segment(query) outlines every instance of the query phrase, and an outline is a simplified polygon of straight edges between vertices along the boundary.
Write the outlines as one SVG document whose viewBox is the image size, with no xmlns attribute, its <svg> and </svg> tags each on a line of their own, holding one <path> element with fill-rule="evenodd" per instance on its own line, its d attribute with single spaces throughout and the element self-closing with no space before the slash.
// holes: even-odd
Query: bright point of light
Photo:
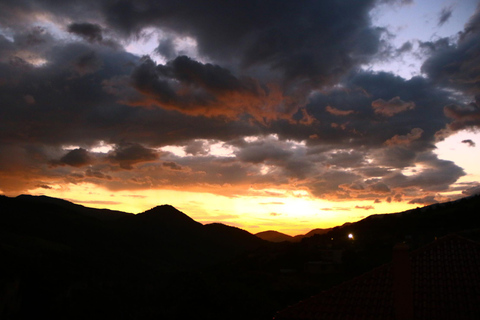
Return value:
<svg viewBox="0 0 480 320">
<path fill-rule="evenodd" d="M 353 240 L 354 239 L 354 235 L 351 233 L 349 233 L 348 236 L 348 238 Z"/>
</svg>

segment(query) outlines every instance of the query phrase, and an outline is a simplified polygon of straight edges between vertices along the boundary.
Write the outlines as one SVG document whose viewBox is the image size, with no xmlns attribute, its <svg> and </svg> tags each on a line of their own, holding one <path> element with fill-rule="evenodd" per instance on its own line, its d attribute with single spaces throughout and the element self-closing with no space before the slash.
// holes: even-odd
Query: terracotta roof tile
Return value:
<svg viewBox="0 0 480 320">
<path fill-rule="evenodd" d="M 411 275 L 411 291 L 413 295 L 413 311 L 414 319 L 480 319 L 480 244 L 452 235 L 436 241 L 431 244 L 410 253 Z M 331 289 L 305 300 L 278 313 L 276 319 L 288 320 L 339 319 L 396 319 L 395 305 L 394 300 L 392 263 L 389 263 Z"/>
</svg>

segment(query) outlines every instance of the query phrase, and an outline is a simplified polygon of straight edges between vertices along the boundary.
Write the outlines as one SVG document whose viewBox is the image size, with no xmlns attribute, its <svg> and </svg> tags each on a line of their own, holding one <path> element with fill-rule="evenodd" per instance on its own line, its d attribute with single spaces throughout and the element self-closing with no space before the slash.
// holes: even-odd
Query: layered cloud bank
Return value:
<svg viewBox="0 0 480 320">
<path fill-rule="evenodd" d="M 476 11 L 460 33 L 453 37 L 419 42 L 417 54 L 423 58 L 422 75 L 408 79 L 386 72 L 374 72 L 364 67 L 413 50 L 410 43 L 394 50 L 387 42 L 388 30 L 372 25 L 370 11 L 379 5 L 409 5 L 410 1 L 219 1 L 206 3 L 202 1 L 33 1 L 6 1 L 0 4 L 0 190 L 11 195 L 38 188 L 51 189 L 63 185 L 87 182 L 112 190 L 172 189 L 181 190 L 200 190 L 229 196 L 266 194 L 268 189 L 299 190 L 312 197 L 334 200 L 368 200 L 374 203 L 388 202 L 433 203 L 462 190 L 467 194 L 479 186 L 475 183 L 459 185 L 455 184 L 466 172 L 454 162 L 441 159 L 434 153 L 436 142 L 460 130 L 478 130 L 480 126 L 480 12 Z M 156 44 L 150 56 L 135 55 L 129 46 L 144 39 Z M 443 10 L 438 25 L 447 23 L 452 11 Z"/>
</svg>

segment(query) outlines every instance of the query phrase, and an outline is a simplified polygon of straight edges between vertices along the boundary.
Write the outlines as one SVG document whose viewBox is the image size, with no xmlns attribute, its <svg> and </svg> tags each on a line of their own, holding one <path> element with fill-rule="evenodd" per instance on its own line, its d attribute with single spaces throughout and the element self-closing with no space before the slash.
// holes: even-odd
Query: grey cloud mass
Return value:
<svg viewBox="0 0 480 320">
<path fill-rule="evenodd" d="M 436 193 L 449 191 L 465 172 L 453 162 L 436 158 L 434 151 L 438 137 L 463 129 L 478 129 L 480 125 L 479 97 L 480 43 L 479 12 L 475 13 L 458 38 L 419 43 L 426 57 L 421 76 L 405 79 L 391 73 L 367 71 L 363 66 L 379 58 L 385 30 L 372 25 L 370 13 L 377 5 L 404 4 L 409 1 L 350 0 L 346 1 L 180 1 L 66 1 L 4 0 L 0 5 L 0 191 L 14 193 L 59 182 L 66 183 L 90 182 L 112 190 L 202 186 L 230 196 L 245 192 L 252 186 L 259 189 L 270 186 L 307 190 L 313 196 L 328 199 L 354 199 L 429 202 Z M 148 28 L 162 33 L 151 56 L 138 56 L 129 52 L 124 45 L 135 39 L 141 39 Z M 196 47 L 195 55 L 179 49 L 175 41 L 187 39 Z M 230 150 L 228 154 L 213 154 L 215 142 Z M 412 51 L 412 43 L 405 41 L 396 54 Z M 161 149 L 171 145 L 184 152 L 183 156 Z M 445 9 L 438 23 L 446 23 L 452 12 Z M 94 151 L 102 142 L 111 148 L 104 152 Z M 42 24 L 38 17 L 45 17 L 53 27 Z"/>
</svg>

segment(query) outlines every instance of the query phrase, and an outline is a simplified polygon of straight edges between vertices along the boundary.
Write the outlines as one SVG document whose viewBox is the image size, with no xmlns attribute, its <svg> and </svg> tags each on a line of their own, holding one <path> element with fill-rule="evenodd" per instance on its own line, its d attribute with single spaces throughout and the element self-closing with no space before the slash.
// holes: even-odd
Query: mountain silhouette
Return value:
<svg viewBox="0 0 480 320">
<path fill-rule="evenodd" d="M 480 196 L 391 214 L 373 215 L 354 223 L 348 223 L 328 230 L 314 229 L 299 241 L 270 242 L 239 228 L 216 223 L 203 225 L 170 205 L 162 205 L 138 214 L 89 208 L 63 200 L 40 196 L 21 196 L 14 198 L 0 196 L 0 295 L 6 303 L 0 303 L 0 319 L 29 319 L 47 316 L 51 319 L 98 319 L 102 318 L 173 319 L 199 318 L 218 319 L 271 319 L 280 310 L 391 260 L 392 247 L 399 242 L 406 242 L 413 250 L 447 234 L 455 233 L 472 240 L 480 241 Z M 354 239 L 347 238 L 349 233 L 354 234 Z M 266 234 L 282 235 L 273 231 Z"/>
<path fill-rule="evenodd" d="M 286 241 L 291 242 L 298 242 L 305 238 L 311 237 L 317 234 L 325 234 L 331 230 L 331 228 L 324 229 L 316 228 L 303 235 L 290 236 L 286 234 L 272 230 L 265 231 L 254 234 L 260 238 L 267 241 L 274 242 L 282 242 Z"/>
<path fill-rule="evenodd" d="M 244 230 L 219 224 L 203 225 L 170 205 L 160 205 L 137 215 L 116 211 L 88 208 L 64 200 L 42 196 L 33 196 L 23 195 L 15 198 L 0 197 L 0 226 L 10 237 L 35 239 L 39 243 L 44 241 L 76 251 L 81 251 L 96 255 L 107 255 L 121 259 L 125 258 L 142 261 L 151 261 L 160 267 L 175 269 L 180 265 L 184 267 L 210 265 L 230 259 L 246 251 L 263 245 L 263 241 Z"/>
<path fill-rule="evenodd" d="M 197 227 L 202 225 L 174 207 L 170 205 L 160 205 L 141 213 L 133 216 L 129 218 L 131 218 L 144 223 L 167 224 L 173 227 L 177 226 L 182 227 L 190 226 L 192 228 Z"/>
<path fill-rule="evenodd" d="M 65 209 L 70 213 L 76 213 L 82 215 L 92 217 L 101 220 L 114 220 L 124 216 L 131 215 L 130 213 L 125 213 L 125 212 L 107 209 L 99 209 L 87 207 L 67 201 L 62 199 L 45 196 L 20 195 L 15 198 L 26 203 L 36 204 L 34 203 L 43 204 L 48 204 L 56 206 L 56 207 Z"/>
<path fill-rule="evenodd" d="M 257 233 L 255 235 L 260 238 L 264 240 L 272 242 L 276 242 L 293 241 L 294 237 L 288 235 L 283 233 L 272 230 L 267 230 L 269 231 L 265 231 Z"/>
</svg>

